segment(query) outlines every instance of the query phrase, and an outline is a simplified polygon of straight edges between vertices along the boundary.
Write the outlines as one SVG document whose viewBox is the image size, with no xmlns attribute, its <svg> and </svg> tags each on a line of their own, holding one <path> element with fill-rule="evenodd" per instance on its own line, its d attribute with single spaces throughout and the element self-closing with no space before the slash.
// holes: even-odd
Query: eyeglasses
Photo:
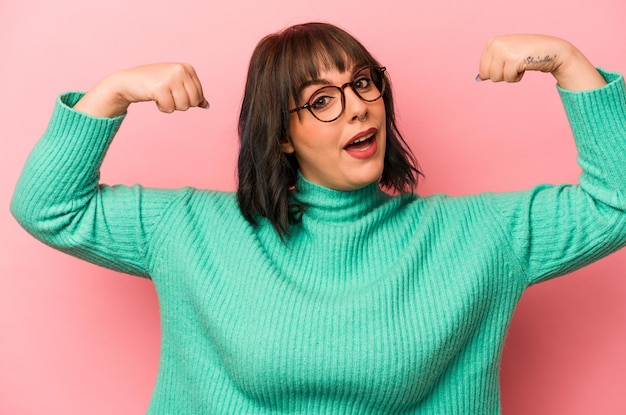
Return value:
<svg viewBox="0 0 626 415">
<path fill-rule="evenodd" d="M 305 109 L 309 110 L 314 117 L 320 121 L 325 122 L 331 122 L 336 120 L 343 114 L 345 107 L 345 96 L 344 89 L 349 86 L 361 100 L 368 103 L 373 102 L 381 98 L 385 90 L 385 78 L 383 74 L 387 69 L 383 67 L 368 66 L 359 70 L 353 78 L 353 81 L 346 83 L 341 86 L 326 86 L 315 91 L 310 97 L 305 104 L 299 107 L 289 110 L 289 114 Z"/>
</svg>

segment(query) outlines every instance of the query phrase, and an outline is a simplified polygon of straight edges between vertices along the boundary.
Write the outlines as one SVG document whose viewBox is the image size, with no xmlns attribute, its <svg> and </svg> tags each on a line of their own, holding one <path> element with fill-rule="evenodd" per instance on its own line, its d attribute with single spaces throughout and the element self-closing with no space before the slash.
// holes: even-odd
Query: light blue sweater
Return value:
<svg viewBox="0 0 626 415">
<path fill-rule="evenodd" d="M 441 195 L 423 198 L 412 194 L 391 197 L 381 192 L 376 183 L 354 192 L 333 191 L 300 178 L 294 196 L 308 205 L 300 224 L 292 225 L 292 236 L 283 244 L 267 220 L 254 228 L 241 216 L 234 194 L 192 189 L 166 190 L 100 185 L 98 171 L 108 146 L 123 119 L 92 118 L 71 109 L 81 94 L 64 94 L 57 103 L 49 128 L 29 157 L 10 206 L 18 221 L 37 238 L 65 252 L 119 271 L 152 278 L 158 292 L 162 324 L 162 349 L 157 381 L 149 409 L 150 414 L 499 414 L 499 367 L 504 336 L 518 299 L 530 284 L 570 272 L 626 245 L 626 94 L 622 75 L 603 71 L 609 86 L 583 93 L 559 90 L 574 133 L 583 170 L 579 185 L 541 186 L 522 192 L 449 198 Z"/>
</svg>

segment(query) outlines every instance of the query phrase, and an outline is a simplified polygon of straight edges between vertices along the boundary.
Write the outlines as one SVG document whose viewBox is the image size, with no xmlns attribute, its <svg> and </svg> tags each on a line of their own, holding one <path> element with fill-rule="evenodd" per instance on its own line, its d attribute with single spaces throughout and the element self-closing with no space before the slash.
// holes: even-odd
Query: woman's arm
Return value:
<svg viewBox="0 0 626 415">
<path fill-rule="evenodd" d="M 20 224 L 37 239 L 60 250 L 95 263 L 127 273 L 148 276 L 150 271 L 145 257 L 149 247 L 149 237 L 157 226 L 162 213 L 181 193 L 169 190 L 145 189 L 141 187 L 107 186 L 99 183 L 99 170 L 106 152 L 122 121 L 127 108 L 133 102 L 154 100 L 162 111 L 184 110 L 193 105 L 206 105 L 197 77 L 189 65 L 175 64 L 156 64 L 119 72 L 106 78 L 87 93 L 67 93 L 59 97 L 47 130 L 31 152 L 21 174 L 11 202 L 11 211 Z"/>
<path fill-rule="evenodd" d="M 495 38 L 488 42 L 480 61 L 479 78 L 483 80 L 519 82 L 527 69 L 551 73 L 558 82 L 558 89 L 578 148 L 578 161 L 582 170 L 579 185 L 539 186 L 527 192 L 505 194 L 489 197 L 503 226 L 503 232 L 511 242 L 515 254 L 526 273 L 527 283 L 533 283 L 564 274 L 598 259 L 626 245 L 626 142 L 626 87 L 620 74 L 598 70 L 571 44 L 559 38 L 536 35 L 509 35 Z"/>
</svg>

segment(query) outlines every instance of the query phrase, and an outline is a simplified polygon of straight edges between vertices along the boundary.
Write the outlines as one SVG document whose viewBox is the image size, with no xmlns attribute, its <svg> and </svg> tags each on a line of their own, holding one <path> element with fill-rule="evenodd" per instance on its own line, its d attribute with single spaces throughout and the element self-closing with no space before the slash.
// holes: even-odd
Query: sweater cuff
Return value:
<svg viewBox="0 0 626 415">
<path fill-rule="evenodd" d="M 61 94 L 57 100 L 48 126 L 44 136 L 52 138 L 58 144 L 54 147 L 66 151 L 81 153 L 80 158 L 85 157 L 97 163 L 104 155 L 115 135 L 119 129 L 126 114 L 112 118 L 98 117 L 74 110 L 73 106 L 83 97 L 83 92 L 72 91 Z M 67 143 L 70 147 L 58 145 L 60 141 Z"/>
<path fill-rule="evenodd" d="M 55 107 L 55 111 L 58 110 L 67 113 L 71 113 L 79 118 L 85 118 L 91 120 L 97 120 L 104 121 L 108 120 L 118 124 L 118 128 L 122 121 L 125 117 L 126 113 L 119 116 L 110 118 L 93 116 L 73 109 L 75 105 L 86 93 L 82 91 L 69 91 L 60 95 L 57 99 Z"/>
<path fill-rule="evenodd" d="M 604 107 L 608 104 L 623 105 L 626 94 L 626 88 L 624 82 L 624 76 L 620 73 L 608 71 L 597 67 L 598 71 L 603 77 L 608 84 L 598 88 L 582 91 L 574 91 L 565 89 L 557 84 L 557 90 L 566 109 L 578 107 L 586 110 Z"/>
<path fill-rule="evenodd" d="M 57 100 L 51 118 L 48 133 L 68 128 L 74 132 L 72 135 L 76 135 L 77 131 L 90 131 L 93 135 L 110 137 L 112 138 L 119 129 L 127 113 L 111 118 L 93 116 L 73 109 L 74 105 L 86 94 L 75 90 L 61 94 Z"/>
<path fill-rule="evenodd" d="M 603 140 L 602 145 L 611 147 L 609 140 L 613 139 L 620 142 L 620 148 L 623 144 L 626 121 L 626 88 L 623 75 L 613 72 L 598 69 L 607 82 L 605 86 L 599 88 L 583 91 L 574 91 L 566 90 L 557 85 L 558 90 L 575 137 L 584 141 L 595 141 L 599 139 Z"/>
<path fill-rule="evenodd" d="M 626 165 L 623 160 L 626 153 L 626 89 L 624 78 L 621 74 L 598 69 L 609 84 L 602 87 L 585 91 L 569 91 L 559 88 L 559 92 L 574 136 L 579 154 L 578 161 L 583 171 L 580 178 L 581 185 L 597 199 L 611 206 L 626 210 Z"/>
</svg>

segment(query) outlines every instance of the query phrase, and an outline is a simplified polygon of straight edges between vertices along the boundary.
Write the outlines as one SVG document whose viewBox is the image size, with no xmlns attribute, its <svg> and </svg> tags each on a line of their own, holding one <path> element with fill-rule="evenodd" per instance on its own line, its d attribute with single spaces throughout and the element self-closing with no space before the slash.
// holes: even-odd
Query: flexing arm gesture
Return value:
<svg viewBox="0 0 626 415">
<path fill-rule="evenodd" d="M 597 88 L 606 84 L 605 80 L 579 50 L 570 43 L 560 38 L 542 35 L 527 35 L 508 35 L 491 38 L 487 43 L 480 60 L 478 80 L 484 80 L 514 82 L 519 82 L 527 70 L 546 72 L 550 72 L 562 88 L 577 91 Z"/>
<path fill-rule="evenodd" d="M 137 102 L 154 101 L 161 112 L 171 113 L 176 110 L 184 111 L 191 107 L 199 107 L 208 108 L 208 103 L 204 97 L 201 84 L 192 65 L 181 63 L 157 63 L 120 71 L 106 77 L 95 86 L 75 105 L 74 109 L 94 116 L 105 117 L 113 117 L 123 114 L 132 103 Z"/>
</svg>

